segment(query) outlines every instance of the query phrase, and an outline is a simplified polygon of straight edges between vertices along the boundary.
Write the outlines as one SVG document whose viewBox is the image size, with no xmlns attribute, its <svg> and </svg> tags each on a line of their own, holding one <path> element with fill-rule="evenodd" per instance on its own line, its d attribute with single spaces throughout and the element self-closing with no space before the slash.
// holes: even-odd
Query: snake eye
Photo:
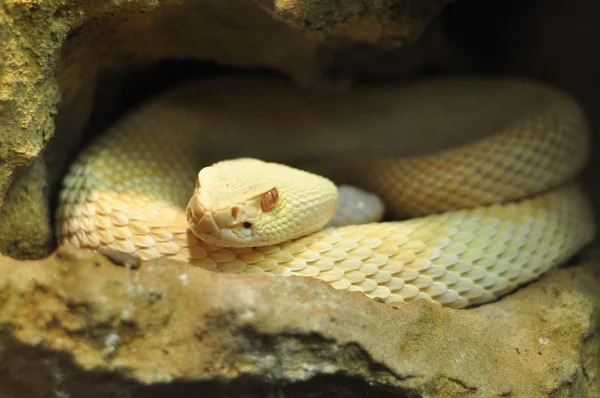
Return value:
<svg viewBox="0 0 600 398">
<path fill-rule="evenodd" d="M 263 212 L 268 212 L 272 211 L 275 207 L 278 201 L 279 196 L 276 188 L 273 188 L 264 195 L 261 199 L 260 205 Z"/>
</svg>

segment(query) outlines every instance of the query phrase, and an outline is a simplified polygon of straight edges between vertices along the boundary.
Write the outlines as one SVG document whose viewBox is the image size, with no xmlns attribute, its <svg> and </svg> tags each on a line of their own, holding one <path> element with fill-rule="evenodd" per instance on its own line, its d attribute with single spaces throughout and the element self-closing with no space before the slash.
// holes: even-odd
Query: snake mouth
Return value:
<svg viewBox="0 0 600 398">
<path fill-rule="evenodd" d="M 208 243 L 215 243 L 218 239 L 220 229 L 210 212 L 206 211 L 198 199 L 197 195 L 194 194 L 187 205 L 186 212 L 186 216 L 188 223 L 190 229 L 196 237 Z"/>
<path fill-rule="evenodd" d="M 208 243 L 215 243 L 218 238 L 220 229 L 213 218 L 210 213 L 204 211 L 204 209 L 192 198 L 186 210 L 187 219 L 190 229 L 196 237 Z"/>
<path fill-rule="evenodd" d="M 186 215 L 189 227 L 193 234 L 204 242 L 211 244 L 217 244 L 230 247 L 239 246 L 248 246 L 257 243 L 260 239 L 256 236 L 254 220 L 250 220 L 244 212 L 241 206 L 234 206 L 230 208 L 210 211 L 206 209 L 202 204 L 198 197 L 194 195 L 188 204 L 186 211 Z"/>
</svg>

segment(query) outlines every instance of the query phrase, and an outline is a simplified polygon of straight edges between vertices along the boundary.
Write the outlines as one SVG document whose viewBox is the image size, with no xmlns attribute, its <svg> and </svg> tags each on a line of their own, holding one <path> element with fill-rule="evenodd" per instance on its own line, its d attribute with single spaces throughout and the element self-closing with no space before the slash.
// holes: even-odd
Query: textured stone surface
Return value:
<svg viewBox="0 0 600 398">
<path fill-rule="evenodd" d="M 387 44 L 392 48 L 397 47 L 399 43 L 412 41 L 420 36 L 422 30 L 438 13 L 448 1 L 444 0 L 424 0 L 418 1 L 394 0 L 372 1 L 306 0 L 285 0 L 281 1 L 265 0 L 257 0 L 257 3 L 272 13 L 274 17 L 287 23 L 316 37 L 322 38 L 333 37 L 341 37 L 361 42 L 368 42 L 380 44 Z"/>
<path fill-rule="evenodd" d="M 269 388 L 267 383 L 293 383 L 281 389 L 297 393 L 304 390 L 316 396 L 354 385 L 347 396 L 362 396 L 368 384 L 370 393 L 388 391 L 383 396 L 528 396 L 596 396 L 599 297 L 596 292 L 600 277 L 599 262 L 591 261 L 577 267 L 560 270 L 498 302 L 470 310 L 449 310 L 422 303 L 393 307 L 373 301 L 358 293 L 339 292 L 314 279 L 295 277 L 283 278 L 221 274 L 182 264 L 160 261 L 143 263 L 136 270 L 118 266 L 98 254 L 65 248 L 45 261 L 18 262 L 5 257 L 0 264 L 0 294 L 4 297 L 0 309 L 1 338 L 0 383 L 8 396 L 33 398 L 48 396 L 54 389 L 77 397 L 148 397 L 157 392 L 189 397 L 208 391 L 220 397 L 245 389 L 243 396 L 258 396 Z"/>
<path fill-rule="evenodd" d="M 0 209 L 0 247 L 5 254 L 14 257 L 31 259 L 43 257 L 54 247 L 53 234 L 53 228 L 48 208 L 46 170 L 46 166 L 42 158 L 37 158 L 28 166 L 22 172 L 13 184 L 7 195 L 7 200 Z"/>
</svg>

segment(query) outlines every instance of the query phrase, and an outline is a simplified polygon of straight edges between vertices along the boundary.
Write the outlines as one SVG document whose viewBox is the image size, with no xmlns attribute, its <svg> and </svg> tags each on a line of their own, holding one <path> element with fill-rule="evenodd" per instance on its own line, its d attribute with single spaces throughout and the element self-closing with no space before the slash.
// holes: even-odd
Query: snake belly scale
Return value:
<svg viewBox="0 0 600 398">
<path fill-rule="evenodd" d="M 437 80 L 392 88 L 371 88 L 333 95 L 307 94 L 286 84 L 271 81 L 229 79 L 189 83 L 159 95 L 127 114 L 81 153 L 65 177 L 59 200 L 56 225 L 59 243 L 88 249 L 111 248 L 147 259 L 167 257 L 218 272 L 287 276 L 296 275 L 320 279 L 338 290 L 358 291 L 373 299 L 392 304 L 423 299 L 457 309 L 490 302 L 535 279 L 571 258 L 592 240 L 596 233 L 591 205 L 574 180 L 587 160 L 588 132 L 582 111 L 571 98 L 553 89 L 532 82 L 477 80 Z M 348 170 L 344 177 L 380 195 L 393 215 L 409 219 L 330 227 L 325 225 L 332 212 L 331 206 L 317 207 L 303 222 L 311 223 L 314 230 L 294 230 L 300 235 L 281 241 L 238 247 L 204 239 L 192 232 L 186 212 L 200 169 L 225 158 L 263 158 L 283 162 L 338 153 L 350 159 L 334 170 Z M 237 159 L 236 173 L 261 180 L 259 185 L 272 190 L 268 177 L 277 175 L 296 189 L 295 196 L 321 200 L 318 189 L 328 190 L 326 179 L 318 181 L 309 195 L 292 169 L 268 169 L 279 165 L 264 162 L 264 171 L 252 173 L 256 160 Z M 432 149 L 427 153 L 410 153 L 403 144 L 393 144 L 401 137 L 416 141 L 421 136 L 430 143 L 417 142 L 415 147 Z M 284 210 L 276 216 L 284 225 L 304 216 Z M 458 142 L 458 131 L 464 131 L 469 138 Z M 239 218 L 237 210 L 225 212 Z M 281 149 L 267 143 L 276 141 Z"/>
</svg>

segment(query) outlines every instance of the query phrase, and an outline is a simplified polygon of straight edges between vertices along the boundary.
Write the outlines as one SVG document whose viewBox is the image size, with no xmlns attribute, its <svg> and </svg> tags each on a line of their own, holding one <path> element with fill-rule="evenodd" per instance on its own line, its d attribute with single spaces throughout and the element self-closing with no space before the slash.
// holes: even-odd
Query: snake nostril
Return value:
<svg viewBox="0 0 600 398">
<path fill-rule="evenodd" d="M 234 220 L 237 219 L 238 214 L 239 210 L 237 207 L 233 207 L 231 210 L 231 215 Z"/>
</svg>

